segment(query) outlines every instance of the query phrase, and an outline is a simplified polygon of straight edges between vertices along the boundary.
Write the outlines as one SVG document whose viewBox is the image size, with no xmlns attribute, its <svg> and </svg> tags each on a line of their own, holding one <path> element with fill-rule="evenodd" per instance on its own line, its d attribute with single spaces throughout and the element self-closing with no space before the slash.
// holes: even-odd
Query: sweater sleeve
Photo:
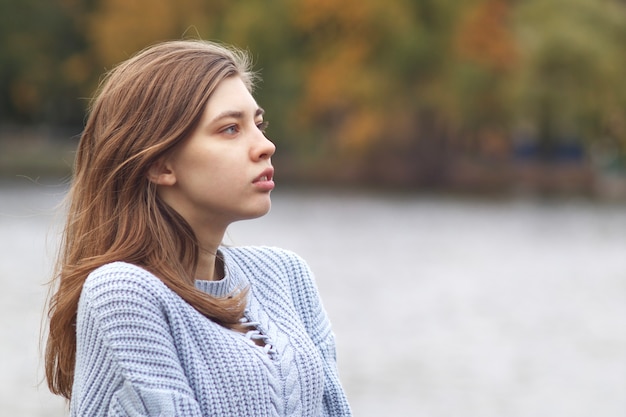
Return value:
<svg viewBox="0 0 626 417">
<path fill-rule="evenodd" d="M 72 401 L 70 407 L 72 416 L 151 416 L 170 415 L 194 417 L 201 417 L 201 412 L 182 368 L 168 322 L 167 289 L 158 279 L 143 269 L 125 263 L 115 263 L 96 269 L 88 278 L 83 288 L 79 304 L 77 320 L 77 357 Z"/>
<path fill-rule="evenodd" d="M 313 274 L 309 267 L 303 259 L 294 253 L 288 252 L 290 269 L 293 274 L 291 281 L 293 296 L 301 318 L 309 335 L 323 358 L 325 378 L 323 401 L 323 416 L 334 417 L 344 417 L 352 415 L 346 395 L 341 385 L 337 369 L 335 337 L 327 314 L 323 306 Z"/>
</svg>

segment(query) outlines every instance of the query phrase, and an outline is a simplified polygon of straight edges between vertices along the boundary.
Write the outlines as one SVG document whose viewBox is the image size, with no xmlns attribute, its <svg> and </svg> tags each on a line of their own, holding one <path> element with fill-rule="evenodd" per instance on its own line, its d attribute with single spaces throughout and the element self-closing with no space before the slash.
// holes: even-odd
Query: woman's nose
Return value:
<svg viewBox="0 0 626 417">
<path fill-rule="evenodd" d="M 255 158 L 262 159 L 268 159 L 272 157 L 276 150 L 275 144 L 270 140 L 261 132 L 259 132 L 260 134 L 258 141 L 253 150 Z"/>
</svg>

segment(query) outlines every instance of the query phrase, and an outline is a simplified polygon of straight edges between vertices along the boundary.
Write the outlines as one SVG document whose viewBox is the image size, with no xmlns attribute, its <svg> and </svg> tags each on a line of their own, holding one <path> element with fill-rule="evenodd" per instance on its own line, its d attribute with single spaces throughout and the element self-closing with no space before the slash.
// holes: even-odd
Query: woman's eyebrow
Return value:
<svg viewBox="0 0 626 417">
<path fill-rule="evenodd" d="M 226 118 L 244 119 L 245 113 L 246 112 L 233 110 L 229 110 L 221 113 L 214 118 L 212 119 L 211 124 L 219 120 Z M 255 112 L 254 117 L 262 116 L 265 112 L 265 110 L 259 107 Z"/>
</svg>

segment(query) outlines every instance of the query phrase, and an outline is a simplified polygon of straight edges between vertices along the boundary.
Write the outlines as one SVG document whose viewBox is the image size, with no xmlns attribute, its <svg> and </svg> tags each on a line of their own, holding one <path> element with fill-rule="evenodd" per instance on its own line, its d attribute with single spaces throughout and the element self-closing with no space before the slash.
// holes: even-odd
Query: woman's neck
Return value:
<svg viewBox="0 0 626 417">
<path fill-rule="evenodd" d="M 201 280 L 217 281 L 224 278 L 224 267 L 223 262 L 217 254 L 217 250 L 210 252 L 200 248 L 198 263 L 196 270 L 195 278 Z"/>
</svg>

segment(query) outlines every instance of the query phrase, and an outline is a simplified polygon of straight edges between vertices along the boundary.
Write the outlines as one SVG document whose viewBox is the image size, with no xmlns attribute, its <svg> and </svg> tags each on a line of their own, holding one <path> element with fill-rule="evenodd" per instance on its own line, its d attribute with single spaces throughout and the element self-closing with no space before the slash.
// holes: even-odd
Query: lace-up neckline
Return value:
<svg viewBox="0 0 626 417">
<path fill-rule="evenodd" d="M 262 333 L 260 329 L 259 330 L 260 323 L 255 321 L 251 321 L 248 317 L 244 316 L 239 320 L 241 324 L 249 330 L 243 334 L 246 339 L 250 344 L 263 349 L 266 354 L 268 354 L 271 359 L 275 359 L 276 352 L 271 340 L 270 337 Z"/>
</svg>

